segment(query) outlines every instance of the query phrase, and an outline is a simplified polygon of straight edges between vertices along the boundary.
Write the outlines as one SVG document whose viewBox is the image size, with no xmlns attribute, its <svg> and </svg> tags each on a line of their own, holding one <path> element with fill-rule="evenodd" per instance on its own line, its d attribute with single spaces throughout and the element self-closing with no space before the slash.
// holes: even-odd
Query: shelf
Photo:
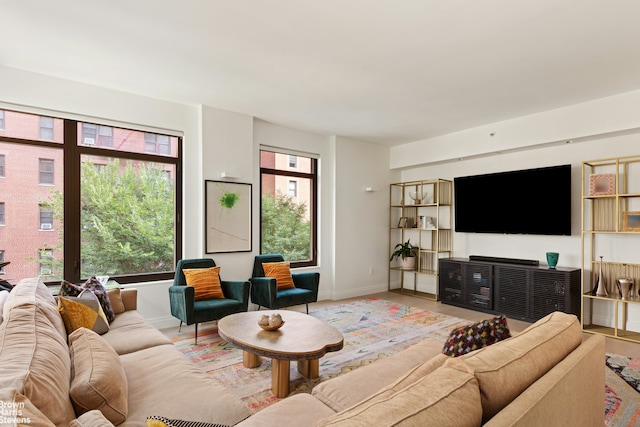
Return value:
<svg viewBox="0 0 640 427">
<path fill-rule="evenodd" d="M 396 288 L 394 289 L 390 289 L 390 292 L 398 293 L 404 295 L 409 295 L 422 298 L 431 300 L 436 301 L 438 300 L 438 295 L 435 294 L 418 291 L 411 290 L 404 288 Z"/>
<path fill-rule="evenodd" d="M 392 291 L 399 284 L 401 293 L 424 297 L 438 301 L 437 279 L 438 273 L 438 260 L 443 257 L 450 257 L 452 249 L 452 222 L 453 184 L 452 180 L 431 179 L 390 184 L 389 203 L 389 258 L 398 243 L 410 241 L 417 248 L 416 269 L 407 269 L 389 264 L 388 290 Z M 418 199 L 419 203 L 414 202 L 412 196 Z M 430 292 L 417 291 L 417 289 L 426 290 Z"/>
<path fill-rule="evenodd" d="M 616 247 L 618 242 L 634 247 L 633 241 L 626 237 L 615 237 L 638 235 L 640 231 L 625 229 L 626 212 L 634 212 L 640 209 L 634 209 L 640 202 L 638 179 L 640 172 L 640 156 L 636 155 L 586 161 L 582 163 L 582 268 L 584 273 L 582 277 L 581 315 L 583 331 L 640 343 L 640 332 L 626 330 L 627 326 L 637 323 L 640 302 L 637 287 L 640 283 L 640 263 L 621 262 L 620 257 L 635 259 L 635 249 L 611 251 L 610 247 Z M 623 299 L 615 285 L 616 278 L 629 277 L 636 284 L 633 296 Z M 591 295 L 591 291 L 600 273 L 609 292 L 608 296 Z M 592 180 L 591 175 L 610 175 L 601 181 Z M 604 255 L 606 261 L 600 263 L 600 255 Z M 606 192 L 611 193 L 594 195 L 593 192 Z M 589 324 L 595 320 L 604 325 Z"/>
</svg>

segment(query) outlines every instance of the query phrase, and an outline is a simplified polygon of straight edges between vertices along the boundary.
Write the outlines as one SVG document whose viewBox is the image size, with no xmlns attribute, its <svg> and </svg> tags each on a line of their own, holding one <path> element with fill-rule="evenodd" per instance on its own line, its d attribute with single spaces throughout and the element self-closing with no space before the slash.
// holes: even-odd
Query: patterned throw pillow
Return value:
<svg viewBox="0 0 640 427">
<path fill-rule="evenodd" d="M 194 287 L 195 297 L 196 301 L 216 298 L 217 299 L 221 299 L 225 298 L 224 294 L 221 287 L 219 275 L 220 267 L 216 266 L 217 267 L 189 269 L 183 269 L 187 285 Z"/>
<path fill-rule="evenodd" d="M 81 285 L 76 285 L 64 280 L 62 281 L 59 293 L 60 296 L 77 296 L 86 289 L 90 290 L 97 297 L 109 323 L 110 323 L 116 318 L 110 302 L 105 288 L 94 276 Z"/>
<path fill-rule="evenodd" d="M 504 314 L 475 324 L 472 324 L 453 330 L 444 345 L 442 353 L 452 357 L 457 357 L 498 342 L 511 336 L 507 323 L 507 320 Z"/>
<path fill-rule="evenodd" d="M 290 262 L 274 262 L 272 263 L 264 263 L 262 264 L 265 275 L 265 277 L 275 278 L 276 280 L 278 290 L 295 288 L 290 270 Z"/>
<path fill-rule="evenodd" d="M 64 323 L 66 331 L 68 335 L 77 329 L 83 327 L 91 330 L 101 335 L 109 331 L 109 324 L 101 306 L 96 296 L 90 290 L 85 290 L 77 297 L 60 296 L 58 299 L 58 308 Z"/>
<path fill-rule="evenodd" d="M 167 418 L 159 416 L 149 416 L 146 420 L 147 427 L 228 427 L 221 424 L 204 422 L 188 421 L 167 419 Z"/>
</svg>

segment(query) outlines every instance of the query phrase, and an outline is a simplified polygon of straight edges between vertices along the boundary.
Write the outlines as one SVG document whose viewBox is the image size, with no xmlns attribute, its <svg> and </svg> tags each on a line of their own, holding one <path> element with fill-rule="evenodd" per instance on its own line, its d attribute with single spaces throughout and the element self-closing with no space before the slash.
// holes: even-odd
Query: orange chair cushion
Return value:
<svg viewBox="0 0 640 427">
<path fill-rule="evenodd" d="M 217 267 L 189 269 L 183 269 L 187 285 L 195 287 L 195 301 L 218 298 L 216 299 L 221 299 L 225 298 L 221 286 L 219 275 L 220 267 L 216 266 Z"/>
<path fill-rule="evenodd" d="M 277 285 L 277 289 L 288 289 L 295 288 L 292 277 L 290 269 L 290 263 L 285 261 L 281 262 L 263 263 L 263 269 L 266 277 L 275 278 Z"/>
</svg>

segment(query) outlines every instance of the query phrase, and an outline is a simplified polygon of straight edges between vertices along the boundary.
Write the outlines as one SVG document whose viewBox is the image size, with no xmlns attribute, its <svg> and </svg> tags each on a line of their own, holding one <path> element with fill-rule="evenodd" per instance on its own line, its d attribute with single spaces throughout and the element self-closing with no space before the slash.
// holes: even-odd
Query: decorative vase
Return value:
<svg viewBox="0 0 640 427">
<path fill-rule="evenodd" d="M 555 252 L 547 252 L 546 255 L 547 262 L 550 269 L 555 269 L 557 265 L 559 257 L 559 253 Z"/>
<path fill-rule="evenodd" d="M 594 288 L 594 294 L 597 296 L 608 296 L 608 292 L 607 292 L 605 280 L 603 275 L 602 264 L 603 260 L 603 256 L 600 256 L 599 272 L 596 280 L 596 284 Z"/>
</svg>

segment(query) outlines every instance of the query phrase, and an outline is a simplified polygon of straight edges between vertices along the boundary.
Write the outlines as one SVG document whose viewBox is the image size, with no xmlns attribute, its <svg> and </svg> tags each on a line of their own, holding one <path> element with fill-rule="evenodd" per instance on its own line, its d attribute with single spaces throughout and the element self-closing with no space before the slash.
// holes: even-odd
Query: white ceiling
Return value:
<svg viewBox="0 0 640 427">
<path fill-rule="evenodd" d="M 180 103 L 206 105 L 247 114 L 279 124 L 319 134 L 334 134 L 390 144 L 413 141 L 633 90 L 640 89 L 640 2 L 636 0 L 465 0 L 67 0 L 0 0 L 0 66 L 22 69 Z"/>
</svg>

